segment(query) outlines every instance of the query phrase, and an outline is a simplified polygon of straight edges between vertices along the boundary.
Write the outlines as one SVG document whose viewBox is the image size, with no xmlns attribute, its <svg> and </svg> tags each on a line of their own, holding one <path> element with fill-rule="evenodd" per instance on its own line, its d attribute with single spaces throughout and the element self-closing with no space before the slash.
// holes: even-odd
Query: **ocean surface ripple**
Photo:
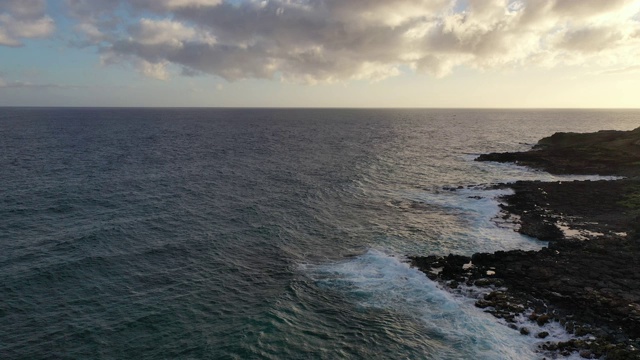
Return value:
<svg viewBox="0 0 640 360">
<path fill-rule="evenodd" d="M 496 225 L 498 192 L 466 186 L 525 179 L 551 180 L 557 177 L 515 166 L 473 162 L 476 153 L 522 150 L 556 131 L 627 130 L 639 126 L 639 111 L 467 110 L 139 109 L 94 109 L 0 108 L 0 359 L 335 359 L 340 358 L 535 359 L 536 338 L 522 336 L 475 308 L 471 300 L 451 295 L 405 263 L 405 254 L 460 254 L 518 248 L 537 249 L 545 244 Z M 463 191 L 449 191 L 443 188 L 465 186 Z"/>
</svg>

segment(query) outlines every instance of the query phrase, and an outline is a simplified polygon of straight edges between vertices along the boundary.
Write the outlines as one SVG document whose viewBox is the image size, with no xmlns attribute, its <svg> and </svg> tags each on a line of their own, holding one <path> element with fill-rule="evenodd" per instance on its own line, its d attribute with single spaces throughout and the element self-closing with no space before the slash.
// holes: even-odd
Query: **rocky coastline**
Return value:
<svg viewBox="0 0 640 360">
<path fill-rule="evenodd" d="M 430 278 L 455 291 L 468 286 L 485 289 L 484 294 L 477 299 L 476 306 L 491 313 L 522 334 L 540 338 L 541 356 L 560 357 L 577 353 L 583 358 L 640 359 L 640 128 L 632 131 L 603 131 L 588 134 L 558 133 L 543 139 L 530 151 L 517 153 L 496 153 L 481 155 L 476 161 L 512 162 L 558 174 L 590 174 L 622 176 L 626 178 L 606 181 L 579 181 L 557 182 L 521 181 L 511 184 L 501 184 L 494 187 L 512 188 L 514 193 L 503 198 L 501 221 L 512 222 L 518 232 L 550 242 L 549 246 L 538 251 L 499 251 L 495 253 L 478 253 L 469 257 L 452 254 L 446 257 L 430 256 L 410 257 L 411 265 L 422 271 Z M 574 336 L 566 341 L 544 341 L 549 334 L 544 331 L 532 333 L 531 327 L 518 320 L 523 318 L 535 325 L 557 322 Z"/>
</svg>

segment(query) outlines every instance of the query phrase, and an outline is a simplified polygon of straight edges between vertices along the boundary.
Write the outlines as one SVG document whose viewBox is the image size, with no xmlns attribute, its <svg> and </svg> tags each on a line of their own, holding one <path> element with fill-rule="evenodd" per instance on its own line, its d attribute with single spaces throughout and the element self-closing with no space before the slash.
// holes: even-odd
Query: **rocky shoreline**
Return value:
<svg viewBox="0 0 640 360">
<path fill-rule="evenodd" d="M 480 155 L 476 160 L 481 161 L 510 162 L 541 169 L 553 174 L 584 174 L 615 175 L 633 177 L 640 176 L 640 127 L 631 131 L 622 131 L 604 130 L 593 133 L 556 133 L 539 141 L 531 151 L 508 153 L 492 153 Z"/>
<path fill-rule="evenodd" d="M 629 178 L 607 181 L 586 181 L 552 182 L 522 181 L 512 184 L 502 184 L 497 187 L 514 189 L 514 193 L 503 198 L 501 221 L 512 222 L 518 232 L 550 242 L 549 246 L 539 251 L 500 251 L 492 254 L 478 253 L 469 257 L 456 255 L 411 257 L 411 263 L 432 279 L 451 289 L 473 286 L 485 289 L 484 294 L 476 302 L 476 306 L 493 314 L 524 335 L 541 338 L 541 355 L 555 357 L 579 353 L 582 358 L 640 359 L 640 253 L 640 128 L 632 131 L 604 131 L 588 134 L 559 133 L 541 140 L 532 151 L 520 153 L 497 153 L 480 156 L 477 161 L 514 162 L 559 174 L 581 174 L 622 175 Z M 524 317 L 535 326 L 556 321 L 574 336 L 571 340 L 560 342 L 544 341 L 548 334 L 544 331 L 532 333 L 531 327 L 516 321 Z"/>
</svg>

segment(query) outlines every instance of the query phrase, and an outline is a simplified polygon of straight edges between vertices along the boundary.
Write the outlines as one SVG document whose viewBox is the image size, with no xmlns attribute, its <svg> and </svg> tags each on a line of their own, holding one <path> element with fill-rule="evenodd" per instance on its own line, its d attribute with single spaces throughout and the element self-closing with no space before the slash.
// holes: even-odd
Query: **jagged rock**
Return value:
<svg viewBox="0 0 640 360">
<path fill-rule="evenodd" d="M 535 215 L 521 217 L 522 224 L 519 230 L 520 233 L 543 240 L 548 241 L 559 240 L 565 237 L 563 233 L 554 222 L 546 221 L 543 217 Z"/>
<path fill-rule="evenodd" d="M 539 333 L 535 336 L 538 338 L 544 339 L 545 338 L 549 336 L 549 333 L 545 331 Z"/>
<path fill-rule="evenodd" d="M 527 308 L 535 311 L 528 319 L 541 325 L 557 319 L 568 331 L 579 337 L 593 334 L 588 341 L 575 338 L 565 342 L 555 343 L 546 342 L 541 348 L 564 355 L 578 352 L 593 357 L 605 357 L 609 359 L 640 359 L 640 354 L 636 349 L 640 347 L 640 273 L 636 270 L 640 260 L 640 128 L 630 132 L 600 132 L 593 134 L 556 134 L 540 141 L 535 150 L 523 153 L 487 154 L 476 160 L 516 162 L 556 173 L 579 173 L 632 176 L 627 179 L 611 181 L 574 181 L 552 182 L 527 181 L 491 186 L 496 189 L 510 187 L 515 192 L 502 198 L 505 221 L 516 221 L 521 233 L 550 241 L 549 246 L 539 251 L 501 251 L 491 254 L 478 253 L 471 256 L 416 257 L 410 260 L 433 280 L 452 285 L 466 284 L 496 289 L 477 302 L 477 306 L 508 322 L 513 321 L 516 314 L 523 314 Z M 559 224 L 577 231 L 579 237 L 565 236 Z M 530 330 L 523 326 L 519 332 L 529 334 Z M 435 267 L 443 271 L 432 272 Z"/>
<path fill-rule="evenodd" d="M 548 314 L 544 314 L 540 316 L 536 319 L 536 321 L 539 326 L 543 326 L 545 324 L 549 322 L 550 318 Z"/>
<path fill-rule="evenodd" d="M 586 349 L 579 351 L 580 358 L 581 357 L 587 359 L 591 359 L 592 357 L 592 352 L 590 350 Z"/>
<path fill-rule="evenodd" d="M 640 174 L 638 166 L 640 159 L 640 128 L 630 131 L 602 131 L 594 133 L 556 133 L 549 137 L 541 139 L 531 151 L 516 153 L 493 153 L 480 155 L 476 160 L 481 161 L 510 162 L 539 168 L 554 174 L 591 174 L 636 176 Z"/>
<path fill-rule="evenodd" d="M 478 300 L 475 304 L 475 306 L 479 308 L 484 308 L 482 309 L 493 306 L 494 304 L 493 302 L 485 300 Z"/>
</svg>

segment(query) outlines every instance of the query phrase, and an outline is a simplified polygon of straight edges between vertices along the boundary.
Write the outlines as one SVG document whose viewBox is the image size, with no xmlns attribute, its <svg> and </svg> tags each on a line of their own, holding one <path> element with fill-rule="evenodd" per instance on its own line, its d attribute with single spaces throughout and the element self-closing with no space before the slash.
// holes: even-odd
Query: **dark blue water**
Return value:
<svg viewBox="0 0 640 360">
<path fill-rule="evenodd" d="M 539 248 L 545 244 L 494 224 L 497 193 L 475 190 L 451 193 L 441 187 L 535 178 L 552 179 L 550 175 L 513 166 L 472 162 L 475 154 L 492 151 L 522 150 L 555 131 L 592 131 L 602 129 L 629 129 L 640 126 L 640 111 L 350 110 L 74 109 L 0 109 L 0 359 L 234 359 L 265 358 L 318 359 L 355 358 L 511 359 L 536 358 L 535 339 L 522 336 L 475 309 L 467 299 L 446 293 L 403 261 L 406 254 L 489 251 L 514 248 Z"/>
</svg>

